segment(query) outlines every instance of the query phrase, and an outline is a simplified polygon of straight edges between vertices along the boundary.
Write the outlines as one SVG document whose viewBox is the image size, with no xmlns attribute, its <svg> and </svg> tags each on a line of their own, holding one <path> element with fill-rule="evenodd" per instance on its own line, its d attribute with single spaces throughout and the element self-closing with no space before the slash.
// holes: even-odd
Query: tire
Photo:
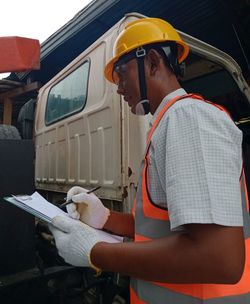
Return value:
<svg viewBox="0 0 250 304">
<path fill-rule="evenodd" d="M 9 125 L 2 125 L 4 124 L 0 125 L 0 139 L 11 139 L 20 140 L 21 138 L 20 134 L 19 133 L 19 132 L 16 127 Z"/>
</svg>

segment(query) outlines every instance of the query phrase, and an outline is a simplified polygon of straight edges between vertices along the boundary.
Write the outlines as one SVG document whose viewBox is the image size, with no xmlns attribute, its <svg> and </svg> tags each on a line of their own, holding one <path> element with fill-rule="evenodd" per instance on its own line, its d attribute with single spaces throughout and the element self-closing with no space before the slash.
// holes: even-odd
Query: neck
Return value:
<svg viewBox="0 0 250 304">
<path fill-rule="evenodd" d="M 158 93 L 154 95 L 152 99 L 150 99 L 150 111 L 153 115 L 162 101 L 164 97 L 178 89 L 182 88 L 181 87 L 176 77 L 169 77 L 167 81 L 164 81 L 164 83 L 159 83 L 154 90 L 154 91 Z"/>
</svg>

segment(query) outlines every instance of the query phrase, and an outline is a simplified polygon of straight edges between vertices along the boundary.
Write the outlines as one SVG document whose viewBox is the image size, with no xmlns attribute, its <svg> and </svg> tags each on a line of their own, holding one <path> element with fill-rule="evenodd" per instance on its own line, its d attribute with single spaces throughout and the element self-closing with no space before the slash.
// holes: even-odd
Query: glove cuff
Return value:
<svg viewBox="0 0 250 304">
<path fill-rule="evenodd" d="M 103 228 L 107 221 L 110 215 L 110 210 L 109 209 L 105 207 L 105 211 L 103 215 L 103 221 L 101 225 L 102 226 L 101 229 Z"/>
<path fill-rule="evenodd" d="M 93 264 L 90 257 L 90 254 L 88 254 L 87 258 L 88 256 L 88 261 L 91 268 L 95 270 L 96 272 L 95 276 L 97 277 L 101 275 L 102 271 L 101 269 Z"/>
<path fill-rule="evenodd" d="M 103 229 L 103 228 L 107 221 L 110 215 L 110 210 L 108 208 L 104 207 L 102 210 L 102 212 L 98 214 L 96 214 L 95 219 L 93 216 L 91 223 L 89 223 L 89 225 L 95 228 L 99 229 Z"/>
</svg>

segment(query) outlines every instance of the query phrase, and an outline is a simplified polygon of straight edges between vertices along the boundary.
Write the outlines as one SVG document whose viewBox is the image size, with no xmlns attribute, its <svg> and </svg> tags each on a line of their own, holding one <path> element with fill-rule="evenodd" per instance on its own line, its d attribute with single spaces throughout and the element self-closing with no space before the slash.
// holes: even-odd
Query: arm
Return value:
<svg viewBox="0 0 250 304">
<path fill-rule="evenodd" d="M 242 274 L 244 263 L 244 241 L 242 224 L 241 197 L 239 186 L 239 181 L 241 166 L 240 136 L 234 126 L 225 118 L 223 113 L 218 112 L 215 117 L 211 116 L 212 125 L 216 126 L 221 119 L 220 133 L 212 127 L 208 137 L 208 129 L 199 127 L 199 117 L 196 113 L 197 109 L 192 107 L 186 112 L 180 111 L 180 116 L 172 116 L 171 124 L 177 122 L 173 128 L 168 128 L 172 141 L 166 145 L 166 149 L 163 154 L 167 155 L 166 166 L 158 166 L 167 172 L 166 181 L 166 187 L 168 195 L 168 206 L 173 228 L 183 225 L 186 232 L 178 232 L 169 237 L 146 242 L 119 244 L 112 245 L 104 243 L 96 244 L 91 251 L 91 259 L 93 264 L 105 270 L 115 271 L 139 278 L 171 283 L 217 283 L 232 284 L 237 282 Z M 176 137 L 176 129 L 182 123 Z M 170 191 L 174 191 L 174 195 L 170 195 Z M 189 122 L 191 123 L 191 127 L 187 128 Z M 177 219 L 172 214 L 178 214 Z M 204 217 L 199 216 L 202 212 Z"/>
<path fill-rule="evenodd" d="M 108 219 L 103 228 L 108 231 L 109 231 L 115 234 L 125 236 L 130 238 L 134 238 L 134 218 L 132 214 L 123 214 L 119 212 L 111 211 Z"/>
<path fill-rule="evenodd" d="M 171 283 L 214 283 L 233 284 L 237 282 L 241 277 L 244 265 L 244 244 L 243 229 L 240 227 L 228 227 L 211 224 L 193 224 L 191 225 L 186 225 L 186 232 L 177 233 L 170 237 L 145 242 L 116 244 L 101 243 L 97 243 L 91 251 L 91 260 L 93 264 L 105 270 L 119 272 L 131 276 L 143 279 Z"/>
</svg>

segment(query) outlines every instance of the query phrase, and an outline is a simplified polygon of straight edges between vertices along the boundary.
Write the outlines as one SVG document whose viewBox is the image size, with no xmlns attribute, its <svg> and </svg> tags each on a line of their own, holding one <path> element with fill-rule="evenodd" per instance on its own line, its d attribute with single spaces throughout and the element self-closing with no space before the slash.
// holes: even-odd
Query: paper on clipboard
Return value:
<svg viewBox="0 0 250 304">
<path fill-rule="evenodd" d="M 5 197 L 4 199 L 9 202 L 24 210 L 33 215 L 45 221 L 50 224 L 52 223 L 52 219 L 56 216 L 69 216 L 68 214 L 56 206 L 49 202 L 37 192 L 35 192 L 31 195 L 14 195 L 11 197 Z M 111 243 L 115 243 L 122 242 L 123 238 L 119 236 L 107 233 L 107 232 L 97 229 L 95 229 L 99 236 L 102 241 Z"/>
<path fill-rule="evenodd" d="M 68 214 L 54 205 L 50 203 L 37 192 L 34 192 L 33 194 L 29 196 L 25 195 L 14 195 L 11 197 L 4 198 L 6 200 L 20 208 L 49 223 L 51 223 L 53 218 L 58 215 L 67 216 L 68 216 Z"/>
</svg>

